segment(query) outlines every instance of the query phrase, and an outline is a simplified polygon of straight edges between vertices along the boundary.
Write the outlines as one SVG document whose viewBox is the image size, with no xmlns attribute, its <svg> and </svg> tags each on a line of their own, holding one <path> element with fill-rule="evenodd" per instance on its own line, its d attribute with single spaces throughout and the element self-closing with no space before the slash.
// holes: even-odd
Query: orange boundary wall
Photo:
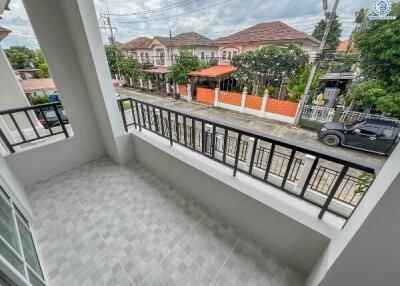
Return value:
<svg viewBox="0 0 400 286">
<path fill-rule="evenodd" d="M 245 107 L 248 108 L 257 110 L 261 110 L 262 104 L 262 102 L 263 98 L 259 96 L 249 95 L 247 95 L 246 100 L 246 102 Z"/>
<path fill-rule="evenodd" d="M 224 91 L 220 91 L 218 101 L 222 103 L 238 106 L 241 106 L 242 94 L 231 92 Z"/>
<path fill-rule="evenodd" d="M 196 98 L 197 102 L 198 102 L 209 105 L 214 105 L 215 95 L 215 90 L 213 89 L 209 89 L 205 88 L 197 87 L 196 92 Z"/>
<path fill-rule="evenodd" d="M 295 117 L 296 115 L 297 110 L 298 106 L 298 103 L 294 102 L 287 101 L 269 98 L 267 101 L 267 105 L 265 111 L 268 112 L 282 115 L 290 117 Z"/>
<path fill-rule="evenodd" d="M 178 91 L 181 96 L 187 96 L 187 86 L 185 85 L 178 85 Z"/>
</svg>

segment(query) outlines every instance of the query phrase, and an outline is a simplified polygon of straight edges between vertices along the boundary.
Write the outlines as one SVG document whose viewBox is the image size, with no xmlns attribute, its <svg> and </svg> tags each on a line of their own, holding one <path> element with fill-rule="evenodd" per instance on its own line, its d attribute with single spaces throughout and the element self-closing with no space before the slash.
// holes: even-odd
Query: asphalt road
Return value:
<svg viewBox="0 0 400 286">
<path fill-rule="evenodd" d="M 194 102 L 188 102 L 184 100 L 175 100 L 171 98 L 155 94 L 149 94 L 125 89 L 120 91 L 122 97 L 131 96 L 144 101 L 168 108 L 169 107 L 178 109 L 208 118 L 211 120 L 215 119 L 228 122 L 235 125 L 273 135 L 278 137 L 292 140 L 304 144 L 313 149 L 321 149 L 334 154 L 345 156 L 371 163 L 378 166 L 382 166 L 388 157 L 359 150 L 343 147 L 328 147 L 317 140 L 315 132 L 295 127 L 286 123 L 232 111 L 208 106 Z"/>
</svg>

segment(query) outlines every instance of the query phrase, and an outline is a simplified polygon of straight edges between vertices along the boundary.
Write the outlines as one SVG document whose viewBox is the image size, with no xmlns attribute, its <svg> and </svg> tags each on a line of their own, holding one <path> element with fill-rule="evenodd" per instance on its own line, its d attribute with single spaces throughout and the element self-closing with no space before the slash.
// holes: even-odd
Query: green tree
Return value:
<svg viewBox="0 0 400 286">
<path fill-rule="evenodd" d="M 119 65 L 120 69 L 120 73 L 126 78 L 133 78 L 131 79 L 136 80 L 139 78 L 141 74 L 141 70 L 138 61 L 131 56 L 127 56 L 129 57 L 124 57 L 120 59 Z"/>
<path fill-rule="evenodd" d="M 327 42 L 326 43 L 328 48 L 333 49 L 335 49 L 338 45 L 340 41 L 340 37 L 343 29 L 342 28 L 342 24 L 341 24 L 337 15 L 335 15 L 332 23 L 330 31 L 327 38 Z M 321 19 L 317 25 L 316 25 L 312 34 L 312 36 L 318 39 L 318 40 L 322 40 L 325 30 L 328 18 L 332 16 L 331 15 L 328 11 L 326 19 Z"/>
<path fill-rule="evenodd" d="M 32 68 L 33 66 L 33 61 L 35 53 L 34 51 L 26 47 L 22 46 L 11 46 L 11 47 L 4 50 L 13 68 L 16 69 Z"/>
<path fill-rule="evenodd" d="M 356 84 L 350 85 L 347 90 L 346 101 L 349 104 L 352 100 L 357 106 L 366 108 L 372 106 L 378 98 L 385 96 L 385 91 L 377 81 L 370 80 L 366 81 Z"/>
<path fill-rule="evenodd" d="M 290 77 L 286 86 L 286 88 L 288 92 L 290 101 L 293 101 L 298 102 L 301 98 L 303 96 L 306 85 L 311 71 L 311 65 L 307 65 L 301 72 Z M 318 85 L 320 76 L 324 73 L 324 71 L 320 69 L 318 69 L 314 78 L 311 86 L 311 90 L 316 90 L 316 89 Z"/>
<path fill-rule="evenodd" d="M 123 60 L 124 56 L 121 50 L 115 45 L 111 44 L 112 45 L 105 45 L 105 50 L 107 59 L 110 69 L 112 75 L 114 75 L 120 73 L 120 64 Z"/>
<path fill-rule="evenodd" d="M 396 92 L 400 91 L 400 3 L 393 3 L 390 15 L 398 17 L 394 20 L 371 20 L 363 15 L 363 20 L 354 32 L 354 38 L 355 44 L 360 52 L 361 65 L 362 74 L 365 78 L 375 80 L 381 81 L 385 89 L 389 92 Z"/>
<path fill-rule="evenodd" d="M 175 81 L 179 84 L 184 84 L 188 82 L 188 76 L 191 71 L 199 70 L 204 68 L 205 66 L 201 64 L 197 56 L 193 55 L 189 48 L 184 46 L 179 49 L 179 53 L 174 64 L 169 68 L 171 75 Z"/>
<path fill-rule="evenodd" d="M 279 83 L 279 79 L 282 79 L 283 76 L 292 76 L 298 74 L 308 64 L 309 58 L 308 54 L 298 46 L 294 44 L 290 44 L 287 48 L 281 48 L 276 45 L 268 45 L 260 49 L 243 53 L 236 56 L 232 59 L 232 63 L 237 69 L 235 75 L 244 84 L 252 84 L 252 93 L 257 94 L 263 92 L 266 84 L 270 85 L 272 82 Z"/>
</svg>

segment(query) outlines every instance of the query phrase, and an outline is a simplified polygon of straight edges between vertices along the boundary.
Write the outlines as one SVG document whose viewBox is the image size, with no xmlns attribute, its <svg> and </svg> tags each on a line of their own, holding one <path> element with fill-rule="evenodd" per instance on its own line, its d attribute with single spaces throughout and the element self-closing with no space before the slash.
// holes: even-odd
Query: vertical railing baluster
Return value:
<svg viewBox="0 0 400 286">
<path fill-rule="evenodd" d="M 249 170 L 249 174 L 251 175 L 253 170 L 254 161 L 257 147 L 258 142 L 258 138 L 256 137 L 253 144 L 253 149 L 251 155 Z"/>
<path fill-rule="evenodd" d="M 187 146 L 187 132 L 186 128 L 187 128 L 186 120 L 186 116 L 183 116 L 183 125 L 184 131 L 183 129 L 184 133 L 184 145 Z"/>
<path fill-rule="evenodd" d="M 266 167 L 266 169 L 264 177 L 264 180 L 266 183 L 270 172 L 270 170 L 274 155 L 275 145 L 274 143 L 271 143 L 270 153 L 269 154 L 268 161 Z"/>
<path fill-rule="evenodd" d="M 125 111 L 123 107 L 123 101 L 119 101 L 119 105 L 122 118 L 124 128 L 125 132 L 128 132 L 127 120 L 126 119 Z"/>
<path fill-rule="evenodd" d="M 237 172 L 238 166 L 239 156 L 240 148 L 240 144 L 242 135 L 243 134 L 239 133 L 237 142 L 236 149 L 235 161 L 234 165 L 233 176 L 235 177 Z"/>
<path fill-rule="evenodd" d="M 53 108 L 56 114 L 58 120 L 65 136 L 67 139 L 69 136 L 69 135 L 65 125 L 60 114 L 58 109 L 58 105 L 53 105 Z"/>
<path fill-rule="evenodd" d="M 281 189 L 284 189 L 289 173 L 293 162 L 296 151 L 295 149 L 292 149 L 290 157 L 286 168 L 284 176 L 282 180 L 281 187 Z"/>
<path fill-rule="evenodd" d="M 305 181 L 303 187 L 302 185 L 302 190 L 300 194 L 300 197 L 303 198 L 306 192 L 308 186 L 312 178 L 313 174 L 316 169 L 317 166 L 319 162 L 319 157 L 316 157 L 314 160 L 310 170 Z"/>
<path fill-rule="evenodd" d="M 38 140 L 40 137 L 40 136 L 30 116 L 29 115 L 27 110 L 24 110 L 24 112 L 26 116 L 27 117 L 30 124 Z"/>
<path fill-rule="evenodd" d="M 139 108 L 139 104 L 136 100 L 135 102 L 135 106 L 137 118 L 138 121 L 139 131 L 141 131 L 141 122 Z"/>
<path fill-rule="evenodd" d="M 171 114 L 169 110 L 168 112 L 168 120 L 169 134 L 170 144 L 172 147 L 173 143 L 172 133 L 171 118 Z"/>
<path fill-rule="evenodd" d="M 196 129 L 196 120 L 195 122 L 194 118 L 192 118 L 192 146 L 195 151 L 196 149 L 196 144 L 195 146 L 196 139 L 195 141 Z"/>
<path fill-rule="evenodd" d="M 9 115 L 12 121 L 16 128 L 22 139 L 22 142 L 25 142 L 26 140 L 26 139 L 17 122 L 16 121 L 14 116 L 13 113 L 9 113 Z"/>
<path fill-rule="evenodd" d="M 176 140 L 179 144 L 180 140 L 179 127 L 179 116 L 176 112 L 175 115 L 175 128 L 176 136 Z"/>
<path fill-rule="evenodd" d="M 223 160 L 222 160 L 225 164 L 226 162 L 227 145 L 228 131 L 225 127 L 224 135 L 223 148 Z"/>
<path fill-rule="evenodd" d="M 326 211 L 327 211 L 332 200 L 341 183 L 349 168 L 349 166 L 345 165 L 342 169 L 340 173 L 327 198 L 324 205 L 321 210 L 318 216 L 319 219 L 321 219 Z"/>
<path fill-rule="evenodd" d="M 150 115 L 150 111 L 149 108 L 150 108 L 149 104 L 146 104 L 146 109 L 147 117 L 149 124 L 149 130 L 152 131 L 152 123 Z"/>
<path fill-rule="evenodd" d="M 161 132 L 163 137 L 165 137 L 164 123 L 163 116 L 163 110 L 164 109 L 160 108 L 160 118 Z"/>
<path fill-rule="evenodd" d="M 130 107 L 132 114 L 133 121 L 135 129 L 137 129 L 137 124 L 135 116 L 134 107 L 133 109 L 133 104 L 134 104 L 132 99 L 130 97 L 129 104 L 130 102 Z"/>
<path fill-rule="evenodd" d="M 146 120 L 145 116 L 144 109 L 143 105 L 145 104 L 141 103 L 141 114 L 143 121 L 143 128 L 146 129 L 147 129 L 146 124 Z"/>
<path fill-rule="evenodd" d="M 155 128 L 155 132 L 157 133 L 159 132 L 158 123 L 157 117 L 154 105 L 152 108 L 153 110 L 153 116 Z"/>
<path fill-rule="evenodd" d="M 206 139 L 204 138 L 205 132 L 205 125 L 204 121 L 200 122 L 202 123 L 202 152 L 204 155 L 205 149 L 205 145 Z"/>
<path fill-rule="evenodd" d="M 216 136 L 216 126 L 217 125 L 213 124 L 213 130 L 211 136 L 211 154 L 212 158 L 215 158 L 215 152 Z"/>
</svg>

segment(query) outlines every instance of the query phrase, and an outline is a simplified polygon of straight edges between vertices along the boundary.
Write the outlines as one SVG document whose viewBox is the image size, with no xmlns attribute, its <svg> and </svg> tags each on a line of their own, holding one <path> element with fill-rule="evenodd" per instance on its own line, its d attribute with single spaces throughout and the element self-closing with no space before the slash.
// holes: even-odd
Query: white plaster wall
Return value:
<svg viewBox="0 0 400 286">
<path fill-rule="evenodd" d="M 398 271 L 400 263 L 400 230 L 398 223 L 400 216 L 400 170 L 399 166 L 400 158 L 400 147 L 399 145 L 381 170 L 379 174 L 357 209 L 341 233 L 332 241 L 307 279 L 307 285 L 351 285 L 367 286 L 384 285 L 397 285 L 400 280 L 400 272 Z"/>
</svg>

